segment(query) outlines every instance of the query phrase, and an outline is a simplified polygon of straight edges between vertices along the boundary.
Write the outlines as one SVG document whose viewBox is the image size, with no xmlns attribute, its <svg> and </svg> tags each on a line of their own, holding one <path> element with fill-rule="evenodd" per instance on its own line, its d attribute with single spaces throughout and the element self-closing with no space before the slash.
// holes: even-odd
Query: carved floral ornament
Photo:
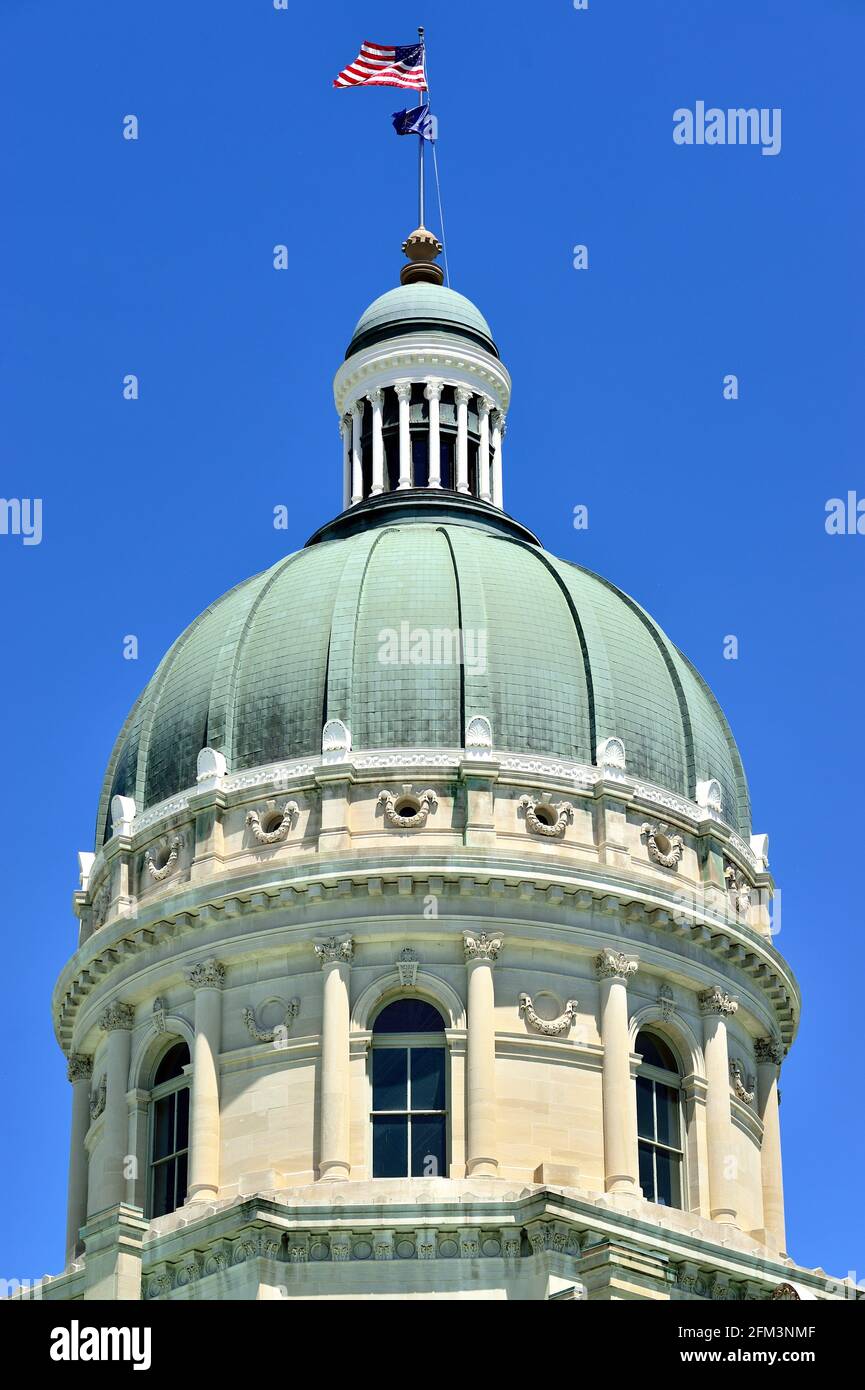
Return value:
<svg viewBox="0 0 865 1390">
<path fill-rule="evenodd" d="M 519 997 L 519 1012 L 534 1029 L 545 1036 L 560 1036 L 568 1032 L 576 1016 L 578 1004 L 577 1000 L 571 999 L 567 1001 L 564 1012 L 558 1018 L 551 1020 L 544 1019 L 538 1015 L 534 1007 L 532 997 L 526 993 L 521 993 Z"/>
<path fill-rule="evenodd" d="M 595 968 L 598 979 L 612 978 L 626 981 L 637 971 L 639 962 L 635 959 L 609 948 L 605 948 L 595 959 Z"/>
<path fill-rule="evenodd" d="M 178 855 L 183 843 L 182 836 L 175 835 L 156 848 L 151 848 L 146 851 L 144 861 L 147 872 L 154 881 L 161 881 L 168 877 L 176 865 Z"/>
<path fill-rule="evenodd" d="M 107 917 L 111 901 L 110 881 L 106 880 L 102 884 L 92 903 L 91 914 L 92 925 L 94 930 L 98 930 L 104 923 Z"/>
<path fill-rule="evenodd" d="M 484 932 L 476 934 L 464 933 L 463 940 L 465 960 L 467 964 L 477 961 L 495 962 L 503 947 L 504 942 L 502 936 L 491 936 Z"/>
<path fill-rule="evenodd" d="M 744 875 L 732 863 L 727 863 L 724 873 L 725 881 L 731 904 L 736 916 L 740 918 L 747 918 L 751 908 L 751 889 Z"/>
<path fill-rule="evenodd" d="M 73 1084 L 86 1080 L 91 1080 L 93 1067 L 93 1058 L 86 1054 L 70 1053 L 67 1060 L 67 1074 L 69 1082 Z"/>
<path fill-rule="evenodd" d="M 408 829 L 423 828 L 426 824 L 430 813 L 436 810 L 439 801 L 434 790 L 430 789 L 414 794 L 408 788 L 401 793 L 394 793 L 383 789 L 378 796 L 378 802 L 383 808 L 384 818 L 388 825 L 398 829 Z"/>
<path fill-rule="evenodd" d="M 731 1085 L 735 1094 L 739 1100 L 746 1104 L 750 1104 L 754 1101 L 756 1083 L 755 1078 L 749 1074 L 746 1081 L 743 1063 L 738 1059 L 732 1057 L 729 1061 L 729 1070 Z"/>
<path fill-rule="evenodd" d="M 349 937 L 344 939 L 330 938 L 320 943 L 314 943 L 314 949 L 322 968 L 335 963 L 352 963 L 354 948 L 353 938 Z"/>
<path fill-rule="evenodd" d="M 419 959 L 416 953 L 409 947 L 405 947 L 399 952 L 396 962 L 401 988 L 415 989 L 419 967 Z"/>
<path fill-rule="evenodd" d="M 680 835 L 671 831 L 669 825 L 644 822 L 641 828 L 641 836 L 646 836 L 647 848 L 650 859 L 661 867 L 674 868 L 678 866 L 684 852 L 684 842 Z"/>
<path fill-rule="evenodd" d="M 573 822 L 574 810 L 572 803 L 565 801 L 555 804 L 548 799 L 524 795 L 519 799 L 518 808 L 524 811 L 527 829 L 534 834 L 550 838 L 563 838 L 567 825 Z"/>
<path fill-rule="evenodd" d="M 758 1065 L 769 1063 L 777 1067 L 782 1064 L 784 1057 L 784 1047 L 780 1040 L 771 1037 L 757 1038 L 754 1043 L 755 1057 Z"/>
<path fill-rule="evenodd" d="M 263 1028 L 257 1022 L 254 1009 L 248 1007 L 243 1009 L 242 1017 L 249 1033 L 253 1040 L 260 1043 L 284 1042 L 295 1018 L 300 1014 L 300 999 L 294 998 L 286 1004 L 283 1020 L 272 1028 Z M 284 1003 L 281 1001 L 266 1001 Z"/>
<path fill-rule="evenodd" d="M 194 991 L 200 988 L 212 988 L 221 989 L 225 980 L 225 968 L 222 963 L 210 957 L 210 959 L 196 963 L 186 970 L 185 975 L 187 983 L 191 985 Z"/>
<path fill-rule="evenodd" d="M 259 845 L 270 845 L 282 842 L 286 839 L 299 809 L 297 802 L 289 800 L 280 808 L 273 799 L 266 803 L 265 811 L 261 812 L 251 809 L 246 815 L 246 824 Z"/>
<path fill-rule="evenodd" d="M 103 1075 L 96 1088 L 91 1094 L 89 1100 L 89 1106 L 91 1122 L 95 1121 L 103 1112 L 105 1108 L 107 1095 L 107 1081 L 105 1076 Z"/>
<path fill-rule="evenodd" d="M 702 1015 L 717 1015 L 725 1018 L 733 1016 L 738 1009 L 738 1001 L 717 985 L 698 994 L 698 1001 Z"/>
<path fill-rule="evenodd" d="M 134 1023 L 134 1009 L 129 1005 L 120 1001 L 115 1001 L 105 1008 L 99 1018 L 99 1026 L 102 1030 L 107 1032 L 119 1029 L 132 1030 Z"/>
</svg>

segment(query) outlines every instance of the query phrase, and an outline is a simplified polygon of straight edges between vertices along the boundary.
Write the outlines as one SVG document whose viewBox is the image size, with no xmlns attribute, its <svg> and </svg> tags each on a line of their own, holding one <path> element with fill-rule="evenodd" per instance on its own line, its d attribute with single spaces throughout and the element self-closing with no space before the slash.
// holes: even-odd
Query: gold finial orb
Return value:
<svg viewBox="0 0 865 1390">
<path fill-rule="evenodd" d="M 400 275 L 401 284 L 428 283 L 439 285 L 443 284 L 444 276 L 442 268 L 434 262 L 443 249 L 442 244 L 433 233 L 421 226 L 411 233 L 403 244 L 402 249 L 409 262 L 402 267 Z"/>
</svg>

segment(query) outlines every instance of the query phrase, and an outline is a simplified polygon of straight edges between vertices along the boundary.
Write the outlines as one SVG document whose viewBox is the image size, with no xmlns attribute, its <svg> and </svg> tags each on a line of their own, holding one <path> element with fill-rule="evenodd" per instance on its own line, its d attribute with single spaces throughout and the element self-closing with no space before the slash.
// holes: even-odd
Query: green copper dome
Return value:
<svg viewBox="0 0 865 1390">
<path fill-rule="evenodd" d="M 110 761 L 99 809 L 97 844 L 110 832 L 109 803 L 115 793 L 134 797 L 139 812 L 196 783 L 196 756 L 205 745 L 223 751 L 230 773 L 320 751 L 323 723 L 337 717 L 350 727 L 354 750 L 461 747 L 467 721 L 478 714 L 490 719 L 497 751 L 557 756 L 592 764 L 599 739 L 615 735 L 625 740 L 628 773 L 693 800 L 697 781 L 716 777 L 722 789 L 722 815 L 740 834 L 750 833 L 749 801 L 742 764 L 726 720 L 704 681 L 640 606 L 597 575 L 546 553 L 520 528 L 455 511 L 452 517 L 387 513 L 357 533 L 340 534 L 336 522 L 305 548 L 228 592 L 191 624 L 166 655 L 127 720 Z M 402 631 L 446 629 L 487 636 L 463 664 L 392 664 L 381 657 L 404 623 Z"/>
<path fill-rule="evenodd" d="M 442 334 L 461 337 L 498 356 L 490 327 L 483 315 L 469 299 L 455 291 L 443 286 L 419 283 L 401 286 L 384 293 L 368 307 L 358 322 L 346 353 L 347 358 L 367 347 L 390 338 L 411 333 Z"/>
</svg>

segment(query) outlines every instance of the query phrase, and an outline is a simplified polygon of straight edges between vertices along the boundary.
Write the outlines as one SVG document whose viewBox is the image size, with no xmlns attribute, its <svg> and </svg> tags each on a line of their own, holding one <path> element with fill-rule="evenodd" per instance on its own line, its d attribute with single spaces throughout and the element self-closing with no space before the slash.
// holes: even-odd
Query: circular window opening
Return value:
<svg viewBox="0 0 865 1390">
<path fill-rule="evenodd" d="M 544 805 L 538 805 L 534 808 L 536 818 L 544 827 L 551 827 L 555 825 L 556 821 L 556 815 L 551 807 Z"/>
<path fill-rule="evenodd" d="M 655 830 L 654 837 L 655 844 L 657 849 L 662 856 L 666 856 L 671 852 L 672 846 L 670 838 L 662 832 Z"/>
<path fill-rule="evenodd" d="M 395 814 L 404 818 L 410 818 L 417 814 L 420 808 L 420 803 L 413 798 L 403 797 L 398 800 L 395 805 Z"/>
<path fill-rule="evenodd" d="M 273 810 L 266 813 L 261 819 L 260 823 L 264 833 L 269 834 L 274 832 L 281 828 L 283 821 L 283 813 L 279 811 Z"/>
</svg>

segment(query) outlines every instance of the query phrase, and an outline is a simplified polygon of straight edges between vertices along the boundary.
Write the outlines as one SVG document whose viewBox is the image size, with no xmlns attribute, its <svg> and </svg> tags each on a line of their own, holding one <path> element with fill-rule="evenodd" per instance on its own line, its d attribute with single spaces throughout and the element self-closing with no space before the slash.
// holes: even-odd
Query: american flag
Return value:
<svg viewBox="0 0 865 1390">
<path fill-rule="evenodd" d="M 389 86 L 425 90 L 426 82 L 424 71 L 424 45 L 420 43 L 408 46 L 385 46 L 364 40 L 358 57 L 337 76 L 332 85 L 338 89 L 359 85 Z"/>
</svg>

